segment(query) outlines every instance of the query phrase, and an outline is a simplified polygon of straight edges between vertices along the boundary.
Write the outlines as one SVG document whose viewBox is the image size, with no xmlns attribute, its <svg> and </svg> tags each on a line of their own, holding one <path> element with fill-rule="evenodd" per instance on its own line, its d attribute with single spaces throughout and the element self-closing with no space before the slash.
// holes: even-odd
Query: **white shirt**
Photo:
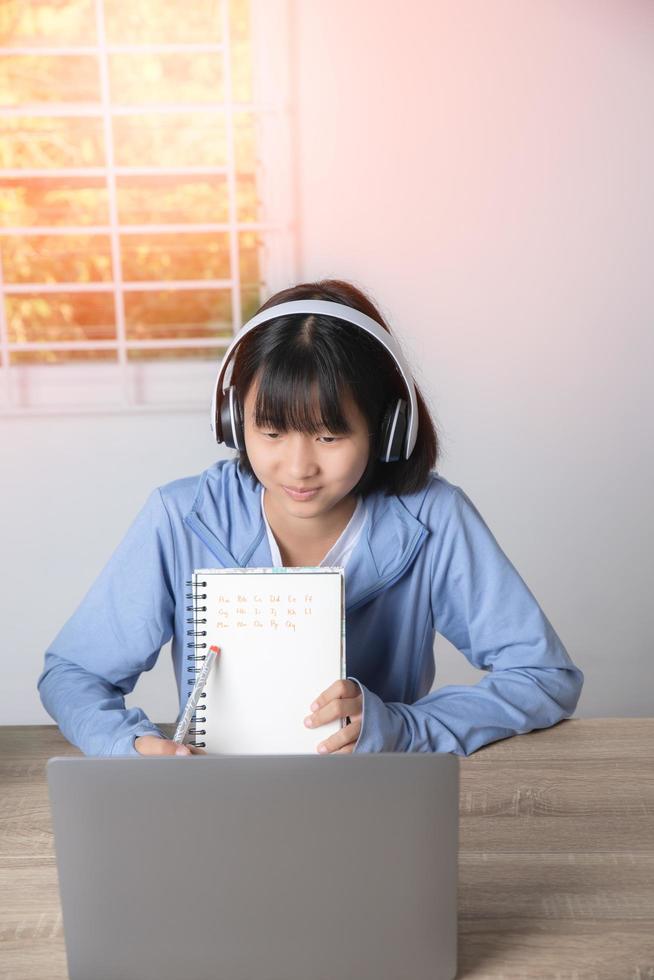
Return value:
<svg viewBox="0 0 654 980">
<path fill-rule="evenodd" d="M 368 515 L 368 509 L 362 496 L 357 496 L 357 502 L 356 507 L 348 523 L 337 540 L 320 562 L 320 566 L 340 566 L 345 568 L 352 551 L 366 523 Z M 265 487 L 261 488 L 261 508 L 266 528 L 273 563 L 273 567 L 284 567 L 278 545 L 267 519 L 264 506 Z"/>
</svg>

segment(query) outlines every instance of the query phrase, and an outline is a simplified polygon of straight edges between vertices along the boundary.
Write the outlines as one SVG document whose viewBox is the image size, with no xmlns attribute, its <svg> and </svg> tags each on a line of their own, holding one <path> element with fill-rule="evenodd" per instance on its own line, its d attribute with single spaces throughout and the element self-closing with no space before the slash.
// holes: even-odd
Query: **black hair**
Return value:
<svg viewBox="0 0 654 980">
<path fill-rule="evenodd" d="M 435 426 L 417 385 L 418 429 L 417 440 L 410 458 L 387 463 L 380 461 L 381 424 L 386 410 L 397 397 L 407 398 L 406 388 L 395 362 L 375 338 L 355 325 L 321 314 L 293 314 L 280 316 L 250 331 L 235 349 L 232 381 L 241 407 L 253 381 L 259 382 L 255 409 L 255 423 L 279 431 L 294 430 L 314 434 L 324 429 L 336 434 L 349 432 L 349 426 L 342 410 L 343 397 L 349 392 L 368 423 L 371 439 L 368 465 L 353 492 L 364 496 L 378 490 L 387 495 L 415 492 L 425 487 L 439 456 L 439 442 Z M 281 303 L 296 300 L 320 300 L 341 303 L 368 315 L 390 333 L 390 329 L 371 299 L 355 286 L 342 280 L 329 279 L 311 283 L 302 283 L 278 292 L 261 306 L 260 311 Z M 239 464 L 244 472 L 254 475 L 247 453 L 244 449 L 239 455 Z M 317 386 L 320 417 L 315 416 L 312 390 Z"/>
</svg>

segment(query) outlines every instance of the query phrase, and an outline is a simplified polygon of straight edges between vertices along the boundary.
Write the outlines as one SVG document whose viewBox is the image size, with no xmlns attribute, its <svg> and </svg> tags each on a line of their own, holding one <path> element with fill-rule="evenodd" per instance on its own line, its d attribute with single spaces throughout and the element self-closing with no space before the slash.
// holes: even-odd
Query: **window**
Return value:
<svg viewBox="0 0 654 980">
<path fill-rule="evenodd" d="M 0 403 L 5 414 L 106 408 L 121 411 L 206 406 L 220 356 L 233 334 L 269 294 L 294 281 L 286 0 L 17 0 L 5 0 L 0 6 L 0 296 Z"/>
</svg>

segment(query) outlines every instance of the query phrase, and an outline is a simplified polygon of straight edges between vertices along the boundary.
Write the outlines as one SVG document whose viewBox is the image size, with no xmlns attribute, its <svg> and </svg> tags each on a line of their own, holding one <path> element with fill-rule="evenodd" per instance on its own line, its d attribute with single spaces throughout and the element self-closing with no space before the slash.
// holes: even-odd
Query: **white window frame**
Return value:
<svg viewBox="0 0 654 980">
<path fill-rule="evenodd" d="M 131 341 L 126 338 L 123 297 L 129 291 L 230 288 L 234 334 L 242 324 L 238 238 L 240 231 L 257 230 L 264 241 L 259 255 L 263 296 L 268 296 L 297 280 L 293 161 L 291 131 L 290 0 L 250 0 L 252 38 L 253 102 L 234 104 L 231 95 L 232 83 L 228 0 L 221 0 L 223 42 L 214 44 L 107 44 L 104 35 L 103 0 L 95 0 L 98 45 L 73 47 L 5 47 L 0 55 L 98 55 L 100 64 L 101 105 L 28 105 L 0 108 L 0 116 L 89 116 L 102 117 L 106 149 L 105 167 L 0 170 L 0 177 L 108 177 L 109 225 L 0 228 L 1 236 L 106 234 L 109 238 L 114 272 L 113 282 L 42 284 L 38 283 L 4 284 L 0 260 L 0 289 L 7 295 L 31 293 L 112 292 L 116 300 L 116 341 L 9 343 L 4 304 L 0 301 L 0 350 L 3 356 L 0 377 L 0 415 L 78 414 L 85 412 L 134 413 L 179 410 L 197 411 L 208 406 L 217 367 L 230 338 Z M 227 140 L 227 159 L 225 167 L 115 167 L 111 117 L 128 114 L 207 111 L 225 112 Z M 199 105 L 111 106 L 109 97 L 108 56 L 114 52 L 151 53 L 223 52 L 226 101 Z M 228 219 L 227 223 L 119 225 L 116 201 L 116 177 L 123 175 L 167 175 L 184 176 L 202 174 L 227 175 Z M 227 232 L 232 278 L 219 280 L 123 282 L 121 275 L 120 235 L 160 233 Z M 255 113 L 258 157 L 257 181 L 262 217 L 260 223 L 237 222 L 233 117 L 240 110 Z M 81 362 L 65 364 L 9 364 L 10 351 L 39 350 L 117 350 L 117 362 Z M 215 360 L 127 361 L 127 351 L 132 348 L 160 350 L 191 347 L 216 348 Z"/>
</svg>

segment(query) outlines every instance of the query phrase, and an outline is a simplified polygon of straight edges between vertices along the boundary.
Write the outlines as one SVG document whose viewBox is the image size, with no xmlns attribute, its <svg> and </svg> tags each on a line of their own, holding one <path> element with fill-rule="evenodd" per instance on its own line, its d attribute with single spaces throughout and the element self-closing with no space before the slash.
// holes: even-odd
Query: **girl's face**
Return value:
<svg viewBox="0 0 654 980">
<path fill-rule="evenodd" d="M 347 496 L 360 480 L 368 463 L 370 444 L 367 421 L 350 395 L 342 406 L 352 430 L 349 434 L 333 435 L 326 430 L 313 435 L 292 430 L 280 432 L 256 425 L 254 415 L 258 386 L 255 378 L 246 396 L 244 403 L 244 435 L 248 459 L 257 478 L 280 509 L 290 517 L 317 517 L 328 512 Z M 306 495 L 291 494 L 290 490 L 316 490 Z"/>
</svg>

